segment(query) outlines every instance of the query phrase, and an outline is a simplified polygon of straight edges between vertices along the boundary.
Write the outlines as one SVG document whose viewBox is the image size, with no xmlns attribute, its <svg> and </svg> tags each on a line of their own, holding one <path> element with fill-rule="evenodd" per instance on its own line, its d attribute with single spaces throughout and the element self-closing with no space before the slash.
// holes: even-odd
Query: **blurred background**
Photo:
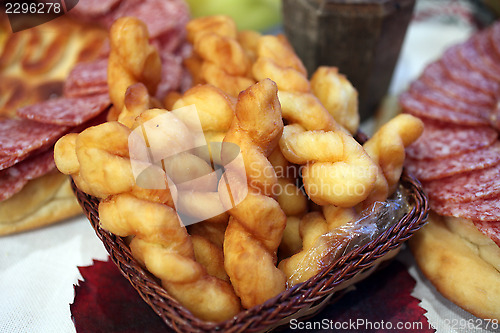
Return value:
<svg viewBox="0 0 500 333">
<path fill-rule="evenodd" d="M 281 4 L 281 0 L 187 0 L 191 8 L 193 17 L 217 14 L 225 14 L 231 16 L 237 21 L 239 29 L 252 29 L 264 32 L 273 31 L 280 26 L 282 21 Z M 420 20 L 424 19 L 446 21 L 452 24 L 463 21 L 465 24 L 472 23 L 481 27 L 491 23 L 500 16 L 500 0 L 417 0 L 414 17 Z"/>
</svg>

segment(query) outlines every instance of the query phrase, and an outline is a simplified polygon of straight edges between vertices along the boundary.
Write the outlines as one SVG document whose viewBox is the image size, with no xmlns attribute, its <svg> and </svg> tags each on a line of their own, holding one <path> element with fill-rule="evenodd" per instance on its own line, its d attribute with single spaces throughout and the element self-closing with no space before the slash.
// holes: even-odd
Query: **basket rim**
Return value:
<svg viewBox="0 0 500 333">
<path fill-rule="evenodd" d="M 403 187 L 408 190 L 412 206 L 409 212 L 404 215 L 400 220 L 373 240 L 343 255 L 310 279 L 298 284 L 261 304 L 249 309 L 243 310 L 234 317 L 222 322 L 217 323 L 204 321 L 194 316 L 175 299 L 168 294 L 157 278 L 143 268 L 133 257 L 128 247 L 122 238 L 114 235 L 99 226 L 98 205 L 100 200 L 79 190 L 71 178 L 71 186 L 78 200 L 97 235 L 104 245 L 112 260 L 144 300 L 162 319 L 173 330 L 181 332 L 197 332 L 202 331 L 221 332 L 255 332 L 265 330 L 273 325 L 292 316 L 301 310 L 306 310 L 335 292 L 335 288 L 373 265 L 375 261 L 391 251 L 398 248 L 419 229 L 426 223 L 429 210 L 428 199 L 419 181 L 404 169 L 400 182 Z"/>
</svg>

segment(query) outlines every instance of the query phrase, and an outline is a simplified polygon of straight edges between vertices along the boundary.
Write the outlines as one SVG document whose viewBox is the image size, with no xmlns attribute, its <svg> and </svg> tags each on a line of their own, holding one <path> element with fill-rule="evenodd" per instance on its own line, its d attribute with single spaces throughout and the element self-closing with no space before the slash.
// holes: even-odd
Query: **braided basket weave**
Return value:
<svg viewBox="0 0 500 333">
<path fill-rule="evenodd" d="M 133 257 L 123 239 L 100 228 L 98 211 L 99 199 L 83 193 L 72 183 L 73 189 L 82 208 L 115 264 L 141 296 L 169 327 L 179 332 L 263 332 L 288 323 L 291 319 L 310 316 L 322 309 L 330 300 L 333 295 L 337 296 L 341 290 L 367 276 L 382 262 L 393 257 L 405 241 L 425 223 L 428 212 L 427 198 L 419 182 L 412 176 L 404 172 L 399 183 L 408 191 L 411 209 L 403 218 L 370 242 L 344 255 L 306 282 L 297 285 L 260 305 L 241 312 L 233 318 L 217 324 L 203 321 L 195 317 L 163 289 L 158 279 L 141 267 Z"/>
</svg>

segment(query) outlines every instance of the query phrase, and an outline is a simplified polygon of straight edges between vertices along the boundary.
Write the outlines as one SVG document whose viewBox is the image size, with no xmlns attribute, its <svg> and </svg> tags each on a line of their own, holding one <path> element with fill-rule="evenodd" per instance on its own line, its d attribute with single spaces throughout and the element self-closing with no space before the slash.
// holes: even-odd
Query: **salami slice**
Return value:
<svg viewBox="0 0 500 333">
<path fill-rule="evenodd" d="M 448 95 L 456 99 L 472 104 L 476 104 L 488 107 L 491 107 L 496 104 L 496 98 L 493 97 L 480 91 L 475 91 L 457 82 L 453 81 L 448 78 L 441 62 L 435 62 L 428 65 L 425 69 L 420 79 L 431 87 Z"/>
<path fill-rule="evenodd" d="M 481 59 L 484 65 L 485 66 L 495 73 L 495 75 L 500 77 L 500 57 L 497 56 L 491 44 L 490 33 L 491 35 L 491 29 L 487 29 L 473 38 L 472 40 L 477 51 L 477 53 L 481 55 Z"/>
<path fill-rule="evenodd" d="M 50 124 L 45 124 L 25 119 L 11 118 L 0 118 L 0 156 L 23 156 L 39 148 L 50 146 L 63 134 L 68 131 L 68 127 Z"/>
<path fill-rule="evenodd" d="M 497 57 L 500 57 L 500 23 L 494 23 L 491 28 L 490 39 L 493 50 L 494 50 Z"/>
<path fill-rule="evenodd" d="M 87 19 L 94 18 L 101 16 L 108 13 L 123 0 L 86 0 L 84 1 L 80 1 L 71 12 L 71 14 L 79 17 L 83 19 Z"/>
<path fill-rule="evenodd" d="M 492 167 L 469 172 L 424 183 L 423 185 L 426 192 L 431 200 L 454 202 L 467 202 L 479 199 L 485 199 L 493 197 L 498 197 L 500 194 L 500 163 Z"/>
<path fill-rule="evenodd" d="M 489 65 L 483 61 L 483 57 L 478 51 L 475 45 L 475 38 L 480 38 L 480 34 L 470 39 L 466 42 L 460 45 L 459 53 L 466 63 L 471 70 L 480 72 L 483 75 L 495 80 L 500 81 L 500 72 L 496 71 L 494 67 L 487 66 Z"/>
<path fill-rule="evenodd" d="M 488 236 L 491 239 L 499 246 L 500 246 L 500 220 L 498 221 L 487 221 L 473 220 L 474 225 L 484 234 Z"/>
<path fill-rule="evenodd" d="M 85 97 L 71 98 L 63 98 L 53 99 L 42 102 L 18 109 L 17 114 L 21 117 L 43 123 L 70 126 L 76 126 L 96 116 L 108 108 L 111 102 L 108 94 L 102 94 Z"/>
<path fill-rule="evenodd" d="M 451 216 L 481 221 L 500 221 L 500 197 L 493 197 L 495 198 L 484 199 L 480 199 L 473 201 L 462 203 L 464 202 L 451 202 L 431 201 L 430 204 L 431 208 L 439 214 L 446 216 Z"/>
<path fill-rule="evenodd" d="M 97 94 L 104 94 L 108 93 L 107 74 L 107 66 L 108 62 L 107 59 L 99 59 L 99 60 L 77 64 L 72 70 L 65 81 L 64 90 L 64 97 L 79 97 Z"/>
<path fill-rule="evenodd" d="M 400 97 L 400 102 L 405 112 L 421 118 L 425 118 L 431 120 L 454 123 L 453 124 L 473 126 L 484 126 L 489 124 L 488 120 L 478 116 L 457 112 L 452 109 L 425 103 L 419 100 L 406 91 Z"/>
<path fill-rule="evenodd" d="M 500 91 L 500 83 L 487 77 L 476 71 L 469 70 L 459 54 L 460 45 L 455 45 L 445 51 L 440 61 L 444 68 L 448 77 L 457 82 L 466 86 L 471 89 L 480 91 L 492 96 L 496 96 Z"/>
<path fill-rule="evenodd" d="M 48 151 L 32 156 L 13 166 L 0 171 L 0 201 L 6 200 L 21 190 L 29 180 L 40 177 L 53 170 L 55 166 L 53 155 L 53 149 L 49 149 Z"/>
<path fill-rule="evenodd" d="M 183 74 L 182 61 L 180 57 L 170 54 L 166 53 L 161 56 L 162 60 L 162 73 L 161 80 L 157 88 L 156 97 L 161 100 L 166 96 L 169 91 L 179 89 Z"/>
<path fill-rule="evenodd" d="M 181 0 L 148 0 L 144 1 L 134 0 L 123 0 L 120 6 L 114 11 L 109 14 L 102 22 L 106 28 L 110 28 L 113 22 L 120 17 L 131 16 L 135 17 L 147 24 L 150 38 L 154 39 L 162 35 L 168 31 L 184 25 L 189 21 L 189 9 L 186 3 Z"/>
<path fill-rule="evenodd" d="M 487 126 L 462 126 L 426 121 L 424 119 L 424 131 L 420 138 L 406 149 L 407 155 L 413 159 L 421 160 L 422 159 L 431 159 L 442 158 L 461 154 L 492 145 L 497 139 L 498 135 L 495 130 Z"/>
<path fill-rule="evenodd" d="M 428 181 L 451 176 L 470 171 L 484 169 L 496 165 L 500 163 L 500 142 L 496 141 L 493 145 L 474 151 L 469 152 L 459 155 L 440 159 L 422 160 L 416 160 L 411 158 L 407 158 L 405 165 L 412 174 L 422 181 Z"/>
<path fill-rule="evenodd" d="M 447 95 L 440 91 L 438 91 L 429 86 L 424 82 L 420 80 L 415 80 L 410 87 L 409 92 L 421 101 L 450 109 L 458 112 L 470 114 L 483 118 L 488 119 L 492 111 L 491 107 L 487 107 L 458 100 Z"/>
</svg>

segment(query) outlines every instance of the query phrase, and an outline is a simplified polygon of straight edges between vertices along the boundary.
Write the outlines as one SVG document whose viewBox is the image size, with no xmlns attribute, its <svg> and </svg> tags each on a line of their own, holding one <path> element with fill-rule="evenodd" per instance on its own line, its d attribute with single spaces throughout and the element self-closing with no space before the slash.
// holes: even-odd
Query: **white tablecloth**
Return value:
<svg viewBox="0 0 500 333">
<path fill-rule="evenodd" d="M 71 318 L 69 304 L 73 302 L 75 284 L 81 279 L 77 266 L 87 266 L 92 264 L 93 259 L 106 260 L 107 254 L 87 220 L 82 216 L 49 227 L 20 234 L 0 237 L 0 332 L 75 332 Z M 413 22 L 410 26 L 408 32 L 390 90 L 394 94 L 406 89 L 408 82 L 418 76 L 424 66 L 431 61 L 439 57 L 445 48 L 466 38 L 472 31 L 465 26 Z M 430 323 L 437 328 L 437 332 L 461 332 L 466 330 L 454 330 L 445 324 L 452 319 L 475 319 L 472 316 L 445 299 L 423 278 L 414 264 L 409 252 L 405 249 L 398 257 L 410 266 L 409 272 L 417 281 L 413 295 L 422 300 L 421 306 L 428 311 L 427 316 Z"/>
</svg>

